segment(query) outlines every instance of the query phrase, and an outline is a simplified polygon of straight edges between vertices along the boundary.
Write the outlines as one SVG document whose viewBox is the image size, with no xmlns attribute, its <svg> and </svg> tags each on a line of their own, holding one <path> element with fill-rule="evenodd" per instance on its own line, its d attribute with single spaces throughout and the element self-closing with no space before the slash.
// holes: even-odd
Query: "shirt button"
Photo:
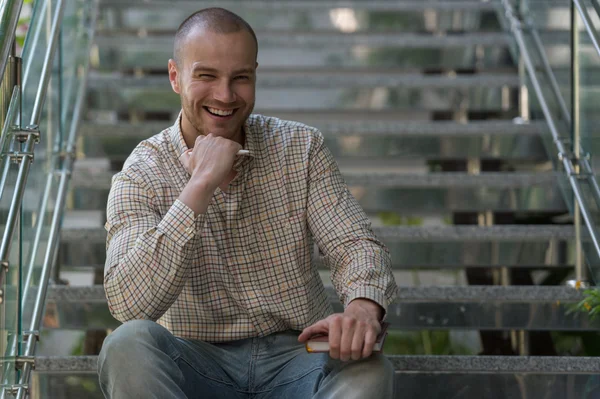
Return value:
<svg viewBox="0 0 600 399">
<path fill-rule="evenodd" d="M 189 227 L 185 230 L 186 232 L 187 233 L 191 235 L 194 234 L 194 229 L 193 227 Z"/>
</svg>

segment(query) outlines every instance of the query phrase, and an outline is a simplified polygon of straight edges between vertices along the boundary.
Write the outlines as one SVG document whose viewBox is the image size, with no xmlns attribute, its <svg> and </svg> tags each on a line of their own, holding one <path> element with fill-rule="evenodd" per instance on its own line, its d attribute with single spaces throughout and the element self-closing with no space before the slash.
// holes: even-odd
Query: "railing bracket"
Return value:
<svg viewBox="0 0 600 399">
<path fill-rule="evenodd" d="M 29 390 L 29 389 L 28 385 L 22 384 L 18 385 L 16 384 L 14 385 L 6 386 L 3 388 L 5 392 L 6 392 L 9 394 L 14 396 L 15 395 L 18 393 L 19 389 L 24 389 L 27 393 Z"/>
<path fill-rule="evenodd" d="M 23 337 L 23 341 L 27 340 L 30 336 L 35 336 L 36 341 L 39 342 L 40 338 L 39 331 L 37 330 L 33 330 L 31 331 L 23 331 L 22 333 Z"/>
<path fill-rule="evenodd" d="M 17 356 L 15 359 L 15 367 L 20 370 L 27 364 L 30 364 L 32 369 L 35 369 L 35 357 L 33 356 Z"/>
<path fill-rule="evenodd" d="M 22 128 L 18 126 L 12 126 L 11 131 L 17 140 L 23 143 L 28 140 L 30 136 L 33 136 L 37 145 L 40 141 L 40 133 L 38 125 L 29 125 L 28 127 Z"/>
</svg>

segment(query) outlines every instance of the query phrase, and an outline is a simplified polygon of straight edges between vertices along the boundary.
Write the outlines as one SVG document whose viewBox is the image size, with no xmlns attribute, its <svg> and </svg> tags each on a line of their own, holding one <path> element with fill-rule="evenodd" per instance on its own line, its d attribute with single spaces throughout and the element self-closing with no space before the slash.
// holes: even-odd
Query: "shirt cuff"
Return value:
<svg viewBox="0 0 600 399">
<path fill-rule="evenodd" d="M 382 322 L 386 319 L 388 304 L 384 294 L 381 290 L 374 287 L 368 286 L 360 287 L 347 294 L 345 302 L 344 307 L 345 308 L 348 306 L 350 302 L 356 299 L 368 299 L 376 303 L 383 308 L 383 313 Z"/>
<path fill-rule="evenodd" d="M 205 219 L 205 214 L 200 214 L 194 218 L 194 211 L 178 199 L 177 199 L 158 225 L 158 230 L 162 232 L 178 245 L 183 246 L 200 234 L 203 228 Z"/>
</svg>

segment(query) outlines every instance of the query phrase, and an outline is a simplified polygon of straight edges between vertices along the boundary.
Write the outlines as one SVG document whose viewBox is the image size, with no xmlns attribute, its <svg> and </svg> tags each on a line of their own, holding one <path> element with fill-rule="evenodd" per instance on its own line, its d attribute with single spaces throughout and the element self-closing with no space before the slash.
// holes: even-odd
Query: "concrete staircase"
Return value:
<svg viewBox="0 0 600 399">
<path fill-rule="evenodd" d="M 580 292 L 562 283 L 572 275 L 574 259 L 574 231 L 559 186 L 565 177 L 553 170 L 541 138 L 547 133 L 544 120 L 525 121 L 519 110 L 519 76 L 510 49 L 512 37 L 501 29 L 498 2 L 469 0 L 435 1 L 282 0 L 214 1 L 152 1 L 102 0 L 92 61 L 87 103 L 67 216 L 64 223 L 55 284 L 49 290 L 47 308 L 33 382 L 32 398 L 102 398 L 94 371 L 101 333 L 119 326 L 108 312 L 101 281 L 105 250 L 105 206 L 111 178 L 136 144 L 172 124 L 179 110 L 179 98 L 171 91 L 166 73 L 175 29 L 186 16 L 203 7 L 225 7 L 243 16 L 256 30 L 260 45 L 256 112 L 304 122 L 321 129 L 352 191 L 372 219 L 377 234 L 390 249 L 400 291 L 397 302 L 388 310 L 393 329 L 418 335 L 447 330 L 456 341 L 475 349 L 461 356 L 430 352 L 429 356 L 389 354 L 397 370 L 398 398 L 549 398 L 584 397 L 600 367 L 594 358 L 544 355 L 554 354 L 554 347 L 540 348 L 554 331 L 591 331 L 596 328 L 584 315 L 568 313 L 569 305 L 582 299 Z M 82 356 L 71 356 L 64 339 L 86 339 Z M 330 290 L 332 304 L 341 309 L 334 292 Z M 561 32 L 547 33 L 561 43 Z"/>
</svg>

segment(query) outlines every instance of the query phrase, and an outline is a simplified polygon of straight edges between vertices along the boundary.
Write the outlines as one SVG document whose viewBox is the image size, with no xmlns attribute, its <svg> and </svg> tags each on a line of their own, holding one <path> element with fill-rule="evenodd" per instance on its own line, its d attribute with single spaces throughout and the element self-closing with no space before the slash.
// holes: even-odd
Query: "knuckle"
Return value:
<svg viewBox="0 0 600 399">
<path fill-rule="evenodd" d="M 344 317 L 343 324 L 346 327 L 352 328 L 350 327 L 355 327 L 357 322 L 356 321 L 354 318 L 346 317 L 345 319 Z"/>
</svg>

